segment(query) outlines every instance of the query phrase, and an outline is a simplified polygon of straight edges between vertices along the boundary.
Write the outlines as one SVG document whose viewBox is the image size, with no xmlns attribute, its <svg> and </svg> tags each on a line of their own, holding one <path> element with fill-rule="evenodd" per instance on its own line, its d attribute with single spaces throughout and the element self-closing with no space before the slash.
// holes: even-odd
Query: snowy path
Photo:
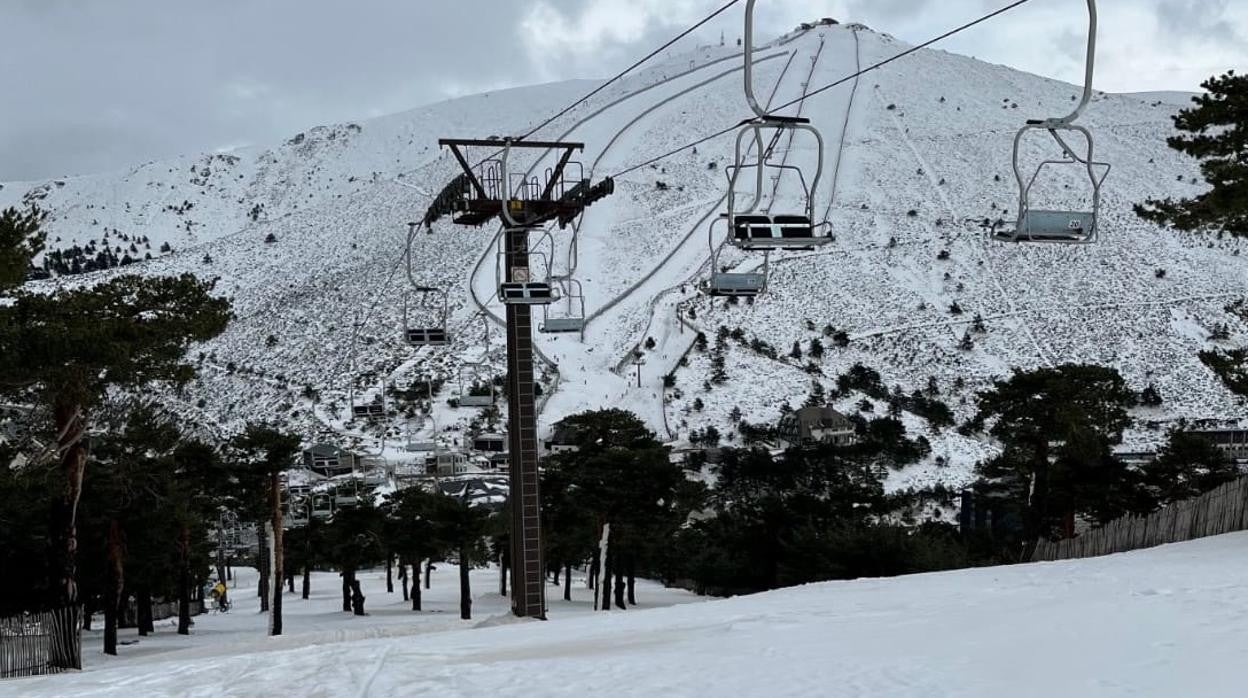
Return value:
<svg viewBox="0 0 1248 698">
<path fill-rule="evenodd" d="M 95 629 L 83 635 L 85 674 L 119 669 L 140 682 L 153 662 L 177 661 L 187 665 L 215 665 L 215 658 L 246 654 L 262 656 L 281 650 L 370 639 L 404 637 L 512 623 L 508 599 L 498 594 L 498 568 L 476 569 L 470 573 L 473 593 L 473 619 L 467 622 L 459 618 L 458 566 L 447 563 L 436 565 L 430 589 L 422 590 L 422 612 L 411 611 L 410 603 L 402 599 L 399 580 L 395 578 L 395 593 L 386 593 L 384 570 L 369 570 L 359 574 L 368 616 L 358 617 L 341 611 L 340 577 L 334 572 L 313 573 L 310 599 L 302 600 L 298 593 L 284 595 L 284 635 L 267 637 L 267 614 L 257 612 L 256 573 L 253 568 L 237 568 L 229 591 L 234 607 L 228 614 L 212 613 L 196 616 L 190 637 L 176 635 L 176 618 L 157 621 L 155 634 L 140 638 L 134 629 L 119 630 L 119 656 L 102 655 L 102 616 L 97 614 Z M 574 572 L 573 601 L 562 601 L 562 588 L 551 586 L 548 595 L 552 623 L 592 613 L 593 592 L 585 587 L 583 575 Z M 638 601 L 648 609 L 706 600 L 681 590 L 665 588 L 648 580 L 638 580 Z M 8 696 L 7 683 L 0 683 L 0 695 Z"/>
<path fill-rule="evenodd" d="M 52 677 L 4 682 L 5 695 L 180 696 L 455 696 L 801 696 L 913 698 L 939 696 L 1035 698 L 1147 696 L 1201 698 L 1242 694 L 1242 666 L 1248 652 L 1248 534 L 1236 534 L 1097 559 L 981 569 L 889 579 L 828 583 L 708 603 L 580 617 L 552 623 L 525 622 L 468 631 L 320 644 L 255 653 L 250 646 L 200 662 L 178 657 Z"/>
</svg>

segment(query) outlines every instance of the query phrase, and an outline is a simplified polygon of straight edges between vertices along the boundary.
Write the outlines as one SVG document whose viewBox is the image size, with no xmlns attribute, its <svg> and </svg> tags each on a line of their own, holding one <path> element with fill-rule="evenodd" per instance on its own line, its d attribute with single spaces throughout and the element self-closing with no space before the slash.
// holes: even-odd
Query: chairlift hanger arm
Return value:
<svg viewBox="0 0 1248 698">
<path fill-rule="evenodd" d="M 540 198 L 543 200 L 550 200 L 556 184 L 562 179 L 562 175 L 574 151 L 572 148 L 566 148 L 558 163 L 550 175 Z"/>
<path fill-rule="evenodd" d="M 465 175 L 477 193 L 480 198 L 488 198 L 483 186 L 477 177 L 473 169 L 464 156 L 460 149 L 460 145 L 469 145 L 466 143 L 456 142 L 443 139 L 439 141 L 440 146 L 444 146 L 449 147 L 451 151 L 461 166 Z"/>
<path fill-rule="evenodd" d="M 1082 96 L 1076 108 L 1069 114 L 1060 118 L 1029 120 L 1027 125 L 1058 126 L 1068 126 L 1077 121 L 1090 102 L 1093 94 L 1093 84 L 1099 20 L 1096 0 L 1087 0 L 1089 23 L 1088 38 L 1085 59 L 1085 72 Z"/>
</svg>

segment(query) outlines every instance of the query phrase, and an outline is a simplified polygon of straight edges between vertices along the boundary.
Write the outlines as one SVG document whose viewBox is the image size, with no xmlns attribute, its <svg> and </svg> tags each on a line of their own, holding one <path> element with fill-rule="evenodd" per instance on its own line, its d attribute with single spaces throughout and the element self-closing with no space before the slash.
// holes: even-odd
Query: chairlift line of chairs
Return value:
<svg viewBox="0 0 1248 698">
<path fill-rule="evenodd" d="M 1111 164 L 1095 160 L 1095 142 L 1090 130 L 1076 123 L 1092 99 L 1098 24 L 1096 0 L 1087 0 L 1089 25 L 1082 98 L 1072 112 L 1064 117 L 1028 120 L 1014 139 L 1012 163 L 1019 190 L 1017 218 L 1013 230 L 995 225 L 990 233 L 993 239 L 1004 242 L 1029 243 L 1089 244 L 1096 241 L 1099 231 L 1101 189 L 1111 169 Z M 1092 190 L 1090 210 L 1057 210 L 1032 208 L 1031 201 L 1033 187 L 1048 167 L 1072 166 L 1085 168 Z M 1062 151 L 1062 159 L 1045 159 L 1028 178 L 1021 165 L 1021 151 L 1025 137 L 1035 131 L 1046 131 Z M 1062 133 L 1081 135 L 1086 142 L 1086 151 L 1081 154 L 1064 139 Z"/>
</svg>

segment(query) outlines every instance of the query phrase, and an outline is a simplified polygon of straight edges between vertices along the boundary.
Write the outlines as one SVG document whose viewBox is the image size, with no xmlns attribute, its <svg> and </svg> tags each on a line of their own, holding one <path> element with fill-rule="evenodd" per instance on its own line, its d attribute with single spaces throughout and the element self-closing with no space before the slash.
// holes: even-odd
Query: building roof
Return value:
<svg viewBox="0 0 1248 698">
<path fill-rule="evenodd" d="M 830 406 L 817 406 L 805 407 L 795 411 L 794 416 L 801 427 L 811 429 L 816 428 L 852 430 L 855 426 L 849 419 Z"/>
</svg>

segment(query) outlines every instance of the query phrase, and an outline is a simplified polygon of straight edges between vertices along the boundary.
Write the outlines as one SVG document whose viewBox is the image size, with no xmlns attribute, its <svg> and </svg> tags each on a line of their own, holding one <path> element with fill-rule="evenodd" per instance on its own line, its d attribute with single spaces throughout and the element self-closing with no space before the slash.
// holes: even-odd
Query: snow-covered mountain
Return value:
<svg viewBox="0 0 1248 698">
<path fill-rule="evenodd" d="M 817 251 L 772 255 L 768 293 L 751 304 L 713 301 L 696 291 L 709 263 L 707 224 L 722 208 L 733 137 L 724 136 L 618 179 L 616 195 L 591 207 L 578 229 L 574 258 L 571 231 L 552 231 L 556 271 L 577 270 L 590 320 L 586 336 L 541 336 L 539 346 L 554 365 L 545 368 L 543 426 L 583 408 L 627 406 L 674 441 L 711 424 L 728 433 L 734 406 L 752 423 L 775 421 L 782 405 L 803 403 L 816 378 L 831 388 L 837 375 L 860 361 L 909 393 L 935 380 L 943 398 L 964 418 L 978 389 L 1013 368 L 1077 361 L 1114 365 L 1138 389 L 1155 384 L 1165 404 L 1139 412 L 1142 421 L 1248 417 L 1248 409 L 1196 358 L 1200 349 L 1248 344 L 1248 323 L 1226 306 L 1248 295 L 1248 265 L 1241 242 L 1174 233 L 1136 219 L 1130 206 L 1149 197 L 1200 192 L 1198 165 L 1165 147 L 1177 101 L 1098 94 L 1086 115 L 1100 157 L 1114 164 L 1103 195 L 1102 242 L 1091 247 L 1005 246 L 985 239 L 979 222 L 1008 216 L 1018 203 L 1010 162 L 1012 139 L 1024 120 L 1069 111 L 1079 88 L 949 53 L 925 50 L 799 103 L 828 142 L 817 210 L 827 210 L 837 241 Z M 149 238 L 155 259 L 127 268 L 153 274 L 188 271 L 219 279 L 218 290 L 233 297 L 238 320 L 206 347 L 200 380 L 176 398 L 189 413 L 228 429 L 253 418 L 290 420 L 310 435 L 328 429 L 397 457 L 408 425 L 402 413 L 380 428 L 348 423 L 350 400 L 368 399 L 383 383 L 403 387 L 424 374 L 451 379 L 439 398 L 454 396 L 458 365 L 484 356 L 480 302 L 494 315 L 495 228 L 463 229 L 444 220 L 414 240 L 412 276 L 418 283 L 449 289 L 454 347 L 414 351 L 402 342 L 401 321 L 408 283 L 401 261 L 409 221 L 417 220 L 457 167 L 436 139 L 521 133 L 587 91 L 594 82 L 567 82 L 478 95 L 375 120 L 313 129 L 278 145 L 144 164 L 129 171 L 38 183 L 5 183 L 0 207 L 33 199 L 53 212 L 49 238 L 61 246 L 101 239 L 105 230 Z M 596 180 L 740 121 L 746 114 L 737 48 L 715 46 L 673 55 L 610 87 L 538 134 L 585 142 L 584 165 Z M 780 105 L 908 47 L 886 35 L 849 24 L 794 32 L 756 52 L 758 94 Z M 895 476 L 890 486 L 965 480 L 972 462 L 992 452 L 993 445 L 931 429 L 909 414 L 905 422 L 934 443 L 930 462 Z M 728 341 L 727 384 L 706 389 L 710 358 L 690 348 L 699 329 L 714 339 L 718 327 L 741 328 L 745 342 Z M 1057 171 L 1037 188 L 1037 205 L 1088 198 L 1087 179 Z M 828 347 L 815 376 L 787 353 L 817 336 Z M 765 203 L 779 212 L 801 204 L 793 181 L 766 186 Z M 439 429 L 465 424 L 477 414 L 439 401 L 435 412 Z M 798 140 L 781 144 L 791 163 L 813 172 L 815 150 Z M 494 326 L 485 355 L 497 374 L 502 368 L 503 334 Z M 730 250 L 719 261 L 742 270 L 759 267 L 763 258 Z M 850 346 L 836 349 L 821 332 L 828 324 L 849 334 Z M 1039 138 L 1024 153 L 1029 163 L 1053 154 Z M 970 350 L 958 346 L 978 315 L 983 322 Z M 778 359 L 748 349 L 754 337 L 777 349 Z M 646 355 L 638 388 L 631 354 L 636 347 Z M 1155 441 L 1159 433 L 1141 428 L 1131 446 Z M 1213 341 L 1211 329 L 1225 322 L 1230 339 Z M 851 412 L 861 395 L 841 402 Z"/>
</svg>

